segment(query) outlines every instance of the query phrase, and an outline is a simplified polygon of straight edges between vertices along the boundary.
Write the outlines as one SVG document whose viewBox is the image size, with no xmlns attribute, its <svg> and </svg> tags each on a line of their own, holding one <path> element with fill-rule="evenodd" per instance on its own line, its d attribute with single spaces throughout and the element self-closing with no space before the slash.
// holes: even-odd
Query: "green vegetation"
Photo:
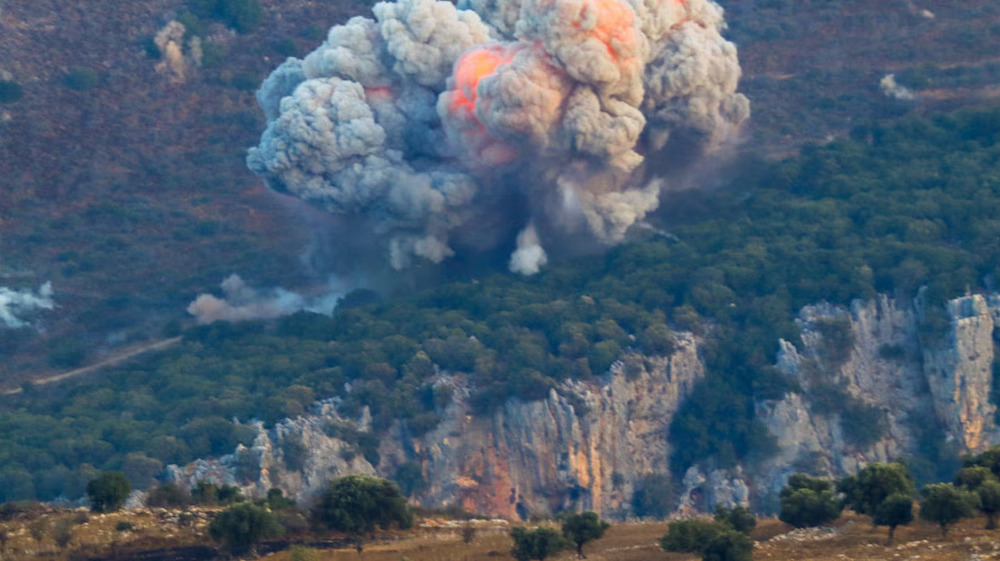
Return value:
<svg viewBox="0 0 1000 561">
<path fill-rule="evenodd" d="M 194 15 L 201 18 L 218 20 L 241 33 L 246 33 L 255 29 L 262 22 L 263 12 L 258 0 L 192 0 L 191 5 L 191 10 Z"/>
<path fill-rule="evenodd" d="M 131 485 L 123 473 L 115 471 L 102 472 L 96 479 L 89 482 L 87 488 L 87 496 L 90 501 L 92 510 L 96 512 L 110 512 L 118 510 L 123 506 L 131 491 Z"/>
<path fill-rule="evenodd" d="M 681 520 L 670 523 L 668 533 L 661 539 L 661 547 L 667 551 L 699 554 L 703 561 L 750 561 L 752 554 L 753 546 L 748 534 L 756 527 L 756 519 L 745 506 L 727 508 L 717 505 L 713 521 L 695 518 Z"/>
<path fill-rule="evenodd" d="M 839 517 L 842 510 L 839 500 L 834 496 L 832 484 L 826 480 L 810 477 L 804 474 L 799 473 L 790 476 L 787 485 L 783 487 L 780 493 L 780 508 L 779 519 L 798 528 L 819 526 L 831 523 Z"/>
<path fill-rule="evenodd" d="M 252 418 L 271 424 L 282 417 L 302 415 L 316 398 L 341 397 L 340 413 L 356 418 L 367 405 L 373 416 L 373 433 L 354 433 L 356 453 L 377 462 L 378 435 L 398 419 L 415 435 L 434 427 L 451 394 L 431 381 L 436 369 L 467 373 L 475 383 L 471 400 L 477 411 L 488 412 L 509 398 L 540 399 L 565 379 L 593 380 L 633 352 L 658 355 L 674 350 L 673 329 L 695 329 L 709 338 L 701 351 L 708 370 L 675 417 L 668 436 L 674 451 L 670 469 L 678 474 L 709 458 L 721 467 L 770 455 L 775 443 L 756 417 L 754 404 L 796 389 L 772 366 L 779 338 L 796 341 L 795 311 L 821 300 L 840 303 L 886 291 L 907 298 L 926 285 L 923 339 L 939 337 L 946 323 L 942 302 L 971 288 L 983 288 L 999 275 L 1000 177 L 994 164 L 1000 156 L 1000 108 L 857 127 L 848 138 L 805 150 L 799 158 L 748 170 L 738 188 L 685 195 L 675 216 L 665 209 L 670 235 L 647 232 L 604 255 L 560 264 L 526 280 L 504 274 L 453 282 L 383 304 L 361 293 L 348 297 L 333 318 L 303 313 L 272 322 L 219 323 L 187 330 L 180 345 L 157 356 L 114 369 L 97 380 L 73 382 L 0 400 L 0 500 L 80 496 L 96 470 L 124 469 L 130 453 L 166 464 L 227 453 L 253 439 Z M 882 412 L 858 404 L 841 415 L 845 433 L 859 449 L 881 438 Z M 832 321 L 824 355 L 834 363 L 842 359 L 850 335 Z M 641 487 L 633 502 L 653 517 L 670 488 Z M 154 464 L 132 455 L 136 475 Z M 302 458 L 291 444 L 284 458 L 293 465 Z M 928 470 L 951 468 L 946 462 L 932 462 Z M 94 208 L 103 217 L 114 207 Z M 330 427 L 349 436 L 350 428 Z"/>
<path fill-rule="evenodd" d="M 959 489 L 950 483 L 926 485 L 921 491 L 922 498 L 920 504 L 920 517 L 925 520 L 936 523 L 940 526 L 943 537 L 947 537 L 947 531 L 949 526 L 962 519 L 972 516 L 979 498 L 973 493 Z"/>
<path fill-rule="evenodd" d="M 510 554 L 518 561 L 529 561 L 533 560 L 542 561 L 554 555 L 567 547 L 568 543 L 558 531 L 552 528 L 542 527 L 531 530 L 518 526 L 511 529 L 510 536 L 515 543 Z"/>
<path fill-rule="evenodd" d="M 890 496 L 899 494 L 912 497 L 914 493 L 914 484 L 913 479 L 905 465 L 900 463 L 885 464 L 875 463 L 862 468 L 856 475 L 844 477 L 837 482 L 837 490 L 844 494 L 844 505 L 859 514 L 874 515 L 881 504 Z"/>
<path fill-rule="evenodd" d="M 913 510 L 912 512 L 913 499 L 911 495 L 903 493 L 894 493 L 881 502 L 876 509 L 872 518 L 874 526 L 889 526 L 888 541 L 891 545 L 894 538 L 894 533 L 897 526 L 909 524 L 913 519 Z"/>
<path fill-rule="evenodd" d="M 23 88 L 17 82 L 9 80 L 0 80 L 0 103 L 13 103 L 20 100 L 23 96 Z"/>
<path fill-rule="evenodd" d="M 355 541 L 358 552 L 362 550 L 364 538 L 376 529 L 409 528 L 414 524 L 414 516 L 396 485 L 389 481 L 366 475 L 352 475 L 332 480 L 321 493 L 313 510 L 313 518 L 325 528 L 346 533 Z"/>
<path fill-rule="evenodd" d="M 276 517 L 269 509 L 250 503 L 242 503 L 228 508 L 215 517 L 209 527 L 209 535 L 214 539 L 223 543 L 232 550 L 238 552 L 250 549 L 255 544 L 265 539 L 280 535 L 283 530 Z"/>
<path fill-rule="evenodd" d="M 95 88 L 100 82 L 100 77 L 96 71 L 91 68 L 85 67 L 74 67 L 68 71 L 65 77 L 64 82 L 67 87 L 73 90 L 82 92 Z"/>
<path fill-rule="evenodd" d="M 745 507 L 735 507 L 730 510 L 717 505 L 714 521 L 694 518 L 680 520 L 670 523 L 668 533 L 661 539 L 661 547 L 666 551 L 682 553 L 693 553 L 701 556 L 702 561 L 748 561 L 752 560 L 753 542 L 748 535 L 756 525 L 756 520 Z"/>
<path fill-rule="evenodd" d="M 578 557 L 584 558 L 583 547 L 588 542 L 600 539 L 611 525 L 600 519 L 596 513 L 592 512 L 570 514 L 562 520 L 562 534 L 567 542 L 575 545 Z"/>
</svg>

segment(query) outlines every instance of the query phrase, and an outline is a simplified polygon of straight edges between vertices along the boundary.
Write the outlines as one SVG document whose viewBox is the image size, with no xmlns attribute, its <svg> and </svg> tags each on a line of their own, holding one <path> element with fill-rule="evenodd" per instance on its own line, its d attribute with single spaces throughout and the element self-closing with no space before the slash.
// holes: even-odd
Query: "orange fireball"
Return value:
<svg viewBox="0 0 1000 561">
<path fill-rule="evenodd" d="M 480 80 L 494 73 L 498 67 L 509 62 L 512 57 L 507 53 L 500 49 L 477 48 L 462 55 L 457 62 L 454 71 L 454 89 L 456 94 L 453 99 L 452 110 L 463 109 L 470 112 L 474 110 L 477 97 L 477 88 Z"/>
</svg>

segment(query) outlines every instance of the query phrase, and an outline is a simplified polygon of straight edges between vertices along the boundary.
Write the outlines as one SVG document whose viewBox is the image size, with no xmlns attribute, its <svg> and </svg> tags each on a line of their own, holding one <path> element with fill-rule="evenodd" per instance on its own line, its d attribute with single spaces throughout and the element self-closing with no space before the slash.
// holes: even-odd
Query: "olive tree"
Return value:
<svg viewBox="0 0 1000 561">
<path fill-rule="evenodd" d="M 896 493 L 886 498 L 877 508 L 873 516 L 873 523 L 878 526 L 889 526 L 888 541 L 890 545 L 894 542 L 894 532 L 897 526 L 908 524 L 913 521 L 913 515 L 912 506 L 913 500 L 911 495 L 900 493 Z"/>
<path fill-rule="evenodd" d="M 925 520 L 936 523 L 941 527 L 942 537 L 947 537 L 947 531 L 949 526 L 962 519 L 972 516 L 978 498 L 968 491 L 960 490 L 950 483 L 929 484 L 920 491 L 923 497 L 920 503 L 920 517 Z"/>
<path fill-rule="evenodd" d="M 574 544 L 579 557 L 583 558 L 587 557 L 583 554 L 583 547 L 587 542 L 599 539 L 603 536 L 606 530 L 610 528 L 610 524 L 600 519 L 596 513 L 592 512 L 585 512 L 583 513 L 575 513 L 568 516 L 562 521 L 562 533 L 566 540 Z"/>
</svg>

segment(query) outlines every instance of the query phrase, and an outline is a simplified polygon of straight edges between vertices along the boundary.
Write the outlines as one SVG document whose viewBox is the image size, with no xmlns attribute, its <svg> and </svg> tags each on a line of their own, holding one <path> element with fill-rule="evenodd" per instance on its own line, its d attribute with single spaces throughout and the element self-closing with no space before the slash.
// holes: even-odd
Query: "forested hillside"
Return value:
<svg viewBox="0 0 1000 561">
<path fill-rule="evenodd" d="M 111 1 L 71 7 L 54 0 L 4 3 L 0 18 L 0 190 L 0 287 L 32 291 L 51 280 L 57 308 L 32 315 L 32 328 L 5 329 L 0 340 L 0 376 L 7 387 L 100 358 L 136 341 L 158 337 L 166 323 L 188 320 L 183 309 L 198 293 L 208 291 L 233 272 L 255 285 L 308 290 L 326 281 L 322 267 L 303 266 L 302 257 L 325 243 L 301 210 L 270 194 L 244 166 L 245 150 L 258 140 L 264 122 L 252 94 L 261 81 L 285 56 L 301 56 L 319 44 L 329 26 L 370 10 L 370 3 L 320 0 L 201 0 Z M 950 107 L 987 105 L 996 99 L 997 69 L 991 44 L 1000 34 L 997 3 L 990 0 L 938 3 L 839 1 L 724 0 L 730 37 L 737 45 L 743 70 L 741 89 L 751 99 L 753 112 L 741 150 L 758 150 L 768 156 L 793 154 L 803 145 L 844 135 L 862 121 L 931 112 Z M 183 81 L 177 79 L 155 39 L 172 20 L 182 24 Z M 908 101 L 881 93 L 878 82 L 891 71 L 915 96 Z M 190 40 L 201 41 L 201 62 L 195 65 Z"/>
<path fill-rule="evenodd" d="M 675 445 L 674 472 L 712 456 L 724 466 L 766 449 L 770 437 L 754 419 L 754 400 L 778 397 L 790 387 L 772 366 L 779 337 L 796 342 L 795 314 L 801 306 L 825 300 L 840 303 L 885 292 L 908 298 L 926 285 L 927 313 L 921 336 L 934 339 L 944 328 L 943 300 L 974 290 L 995 289 L 1000 259 L 1000 108 L 856 126 L 848 138 L 804 150 L 802 155 L 779 163 L 758 164 L 727 188 L 677 195 L 649 228 L 612 252 L 559 265 L 527 279 L 500 274 L 448 284 L 407 297 L 379 303 L 373 293 L 352 293 L 332 317 L 301 313 L 273 322 L 220 323 L 188 329 L 177 348 L 97 376 L 52 387 L 26 387 L 21 395 L 5 396 L 0 407 L 0 500 L 77 496 L 96 469 L 123 469 L 142 487 L 165 465 L 229 452 L 251 432 L 231 419 L 273 421 L 302 413 L 317 398 L 341 397 L 345 416 L 370 406 L 377 432 L 400 418 L 417 434 L 432 427 L 450 396 L 427 383 L 438 369 L 470 374 L 478 408 L 484 412 L 510 398 L 538 399 L 564 378 L 590 380 L 605 373 L 615 359 L 635 360 L 630 348 L 647 355 L 667 354 L 672 346 L 671 329 L 705 334 L 707 374 L 665 435 Z M 368 434 L 351 434 L 359 452 L 370 454 L 378 444 Z"/>
</svg>

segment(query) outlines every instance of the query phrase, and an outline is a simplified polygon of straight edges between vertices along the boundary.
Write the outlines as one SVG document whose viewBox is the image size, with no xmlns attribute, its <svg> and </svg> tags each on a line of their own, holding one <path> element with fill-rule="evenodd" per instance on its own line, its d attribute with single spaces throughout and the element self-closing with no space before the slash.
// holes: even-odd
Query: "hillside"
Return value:
<svg viewBox="0 0 1000 561">
<path fill-rule="evenodd" d="M 0 57 L 4 79 L 20 85 L 24 97 L 0 105 L 0 185 L 6 195 L 0 205 L 0 284 L 24 290 L 52 281 L 58 309 L 36 315 L 36 329 L 4 330 L 2 372 L 8 387 L 104 356 L 120 346 L 161 334 L 164 324 L 186 320 L 185 307 L 198 293 L 211 290 L 232 272 L 241 274 L 255 286 L 287 286 L 311 291 L 326 282 L 326 271 L 305 265 L 300 258 L 325 244 L 309 225 L 316 220 L 291 201 L 269 194 L 243 164 L 245 149 L 256 143 L 263 121 L 251 90 L 285 55 L 305 53 L 319 42 L 325 28 L 367 8 L 361 5 L 315 1 L 263 2 L 260 23 L 238 32 L 217 21 L 201 22 L 205 45 L 212 45 L 201 68 L 189 67 L 183 83 L 155 68 L 164 61 L 153 40 L 169 21 L 187 10 L 181 1 L 116 1 L 68 10 L 51 2 L 7 3 L 0 14 Z M 733 39 L 739 45 L 744 74 L 743 89 L 753 101 L 754 116 L 746 132 L 746 144 L 765 156 L 792 153 L 804 144 L 842 135 L 859 123 L 938 108 L 990 103 L 998 79 L 990 50 L 980 47 L 998 36 L 996 4 L 982 0 L 944 5 L 929 16 L 911 3 L 725 1 Z M 897 72 L 901 84 L 919 91 L 914 101 L 889 100 L 877 85 L 887 72 Z"/>
</svg>

